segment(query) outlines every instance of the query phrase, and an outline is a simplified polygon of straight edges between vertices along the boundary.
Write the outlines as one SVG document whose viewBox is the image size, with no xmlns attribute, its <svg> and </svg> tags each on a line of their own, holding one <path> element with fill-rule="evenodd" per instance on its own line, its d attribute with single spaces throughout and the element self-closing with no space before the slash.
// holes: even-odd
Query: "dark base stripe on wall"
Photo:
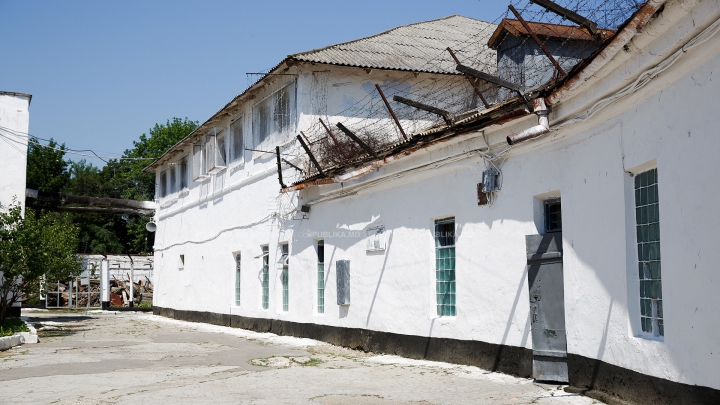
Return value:
<svg viewBox="0 0 720 405">
<path fill-rule="evenodd" d="M 467 365 L 527 378 L 532 376 L 532 350 L 518 347 L 494 344 L 478 341 L 426 337 L 308 323 L 300 323 L 273 319 L 245 317 L 237 315 L 153 307 L 153 314 L 180 320 L 239 328 L 259 332 L 269 332 L 279 335 L 313 339 L 344 347 L 369 352 L 393 354 L 414 359 L 421 359 Z M 569 383 L 580 391 L 590 390 L 604 392 L 614 397 L 640 405 L 661 404 L 695 405 L 706 404 L 720 404 L 720 390 L 684 384 L 646 375 L 600 361 L 568 353 Z"/>
<path fill-rule="evenodd" d="M 488 343 L 477 341 L 425 337 L 375 331 L 364 329 L 340 327 L 308 323 L 299 323 L 273 319 L 244 317 L 235 315 L 154 307 L 153 314 L 186 321 L 234 327 L 259 332 L 268 332 L 280 335 L 313 339 L 348 348 L 370 352 L 393 354 L 408 358 L 429 360 L 476 366 L 486 370 L 492 370 L 527 378 L 532 374 L 532 353 L 530 349 Z"/>
</svg>

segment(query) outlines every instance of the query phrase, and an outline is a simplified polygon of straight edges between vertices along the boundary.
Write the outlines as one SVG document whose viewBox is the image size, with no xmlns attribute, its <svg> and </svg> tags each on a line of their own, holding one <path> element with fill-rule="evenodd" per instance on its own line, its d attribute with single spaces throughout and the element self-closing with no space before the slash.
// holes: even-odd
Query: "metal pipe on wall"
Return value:
<svg viewBox="0 0 720 405">
<path fill-rule="evenodd" d="M 538 125 L 532 127 L 518 133 L 507 136 L 507 144 L 512 145 L 532 139 L 536 138 L 549 132 L 550 129 L 549 124 L 549 111 L 545 103 L 544 98 L 538 98 L 534 100 L 534 111 L 538 116 Z"/>
</svg>

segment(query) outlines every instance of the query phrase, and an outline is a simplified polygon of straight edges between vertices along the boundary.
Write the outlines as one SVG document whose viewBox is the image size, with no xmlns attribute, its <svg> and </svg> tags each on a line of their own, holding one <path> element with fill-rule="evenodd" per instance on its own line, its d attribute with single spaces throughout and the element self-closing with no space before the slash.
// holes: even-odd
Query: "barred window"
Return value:
<svg viewBox="0 0 720 405">
<path fill-rule="evenodd" d="M 658 180 L 657 168 L 636 175 L 635 182 L 636 232 L 638 256 L 638 267 L 640 286 L 641 331 L 656 336 L 664 336 L 663 311 L 661 276 L 660 236 L 659 215 Z"/>
<path fill-rule="evenodd" d="M 240 307 L 241 303 L 241 253 L 236 253 L 235 256 L 235 305 Z"/>
<path fill-rule="evenodd" d="M 455 269 L 455 219 L 452 217 L 436 220 L 435 224 L 436 269 L 436 293 L 437 315 L 442 316 L 456 316 L 456 292 Z"/>
<path fill-rule="evenodd" d="M 281 281 L 282 285 L 282 291 L 283 305 L 282 310 L 286 312 L 289 310 L 289 245 L 286 243 L 280 245 L 281 247 L 281 257 L 280 262 L 282 265 Z"/>
<path fill-rule="evenodd" d="M 261 246 L 262 252 L 262 309 L 268 309 L 269 305 L 269 249 L 268 245 L 263 245 L 265 246 Z"/>
<path fill-rule="evenodd" d="M 290 131 L 295 127 L 296 115 L 296 83 L 294 81 L 259 102 L 253 107 L 252 116 L 252 125 L 253 145 L 256 147 L 272 135 L 284 133 Z"/>
<path fill-rule="evenodd" d="M 317 243 L 317 306 L 317 312 L 321 314 L 324 313 L 324 302 L 325 282 L 324 259 L 324 240 L 319 240 Z"/>
</svg>

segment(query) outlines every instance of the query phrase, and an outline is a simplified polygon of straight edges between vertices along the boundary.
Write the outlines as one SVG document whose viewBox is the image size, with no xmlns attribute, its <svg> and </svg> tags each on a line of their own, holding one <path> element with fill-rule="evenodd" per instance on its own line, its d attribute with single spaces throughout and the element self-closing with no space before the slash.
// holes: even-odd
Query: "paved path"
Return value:
<svg viewBox="0 0 720 405">
<path fill-rule="evenodd" d="M 257 333 L 231 328 L 183 322 L 140 313 L 118 313 L 62 314 L 38 311 L 23 313 L 45 328 L 39 332 L 41 343 L 33 345 L 24 345 L 0 353 L 0 402 L 11 404 L 240 404 L 390 405 L 411 404 L 593 404 L 593 400 L 568 394 L 554 386 L 540 386 L 529 380 L 485 371 L 478 368 L 358 352 L 311 340 Z"/>
</svg>

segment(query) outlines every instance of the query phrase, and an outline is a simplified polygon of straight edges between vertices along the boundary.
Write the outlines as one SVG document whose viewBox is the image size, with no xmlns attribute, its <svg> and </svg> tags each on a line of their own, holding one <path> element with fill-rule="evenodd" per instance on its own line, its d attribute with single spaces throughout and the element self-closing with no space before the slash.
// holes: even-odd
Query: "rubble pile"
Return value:
<svg viewBox="0 0 720 405">
<path fill-rule="evenodd" d="M 130 281 L 129 277 L 126 279 L 120 279 L 114 278 L 110 280 L 110 305 L 118 307 L 128 307 L 130 300 Z M 149 279 L 146 276 L 146 280 L 141 279 L 134 283 L 133 290 L 133 298 L 134 306 L 137 306 L 141 303 L 148 303 L 152 304 L 153 294 L 153 286 Z"/>
<path fill-rule="evenodd" d="M 89 298 L 89 307 L 100 307 L 100 279 L 89 279 L 85 284 L 78 279 L 74 282 L 63 282 L 49 283 L 48 288 L 49 291 L 46 297 L 48 307 L 67 307 L 70 299 L 70 294 L 72 291 L 72 307 L 87 307 Z"/>
</svg>

